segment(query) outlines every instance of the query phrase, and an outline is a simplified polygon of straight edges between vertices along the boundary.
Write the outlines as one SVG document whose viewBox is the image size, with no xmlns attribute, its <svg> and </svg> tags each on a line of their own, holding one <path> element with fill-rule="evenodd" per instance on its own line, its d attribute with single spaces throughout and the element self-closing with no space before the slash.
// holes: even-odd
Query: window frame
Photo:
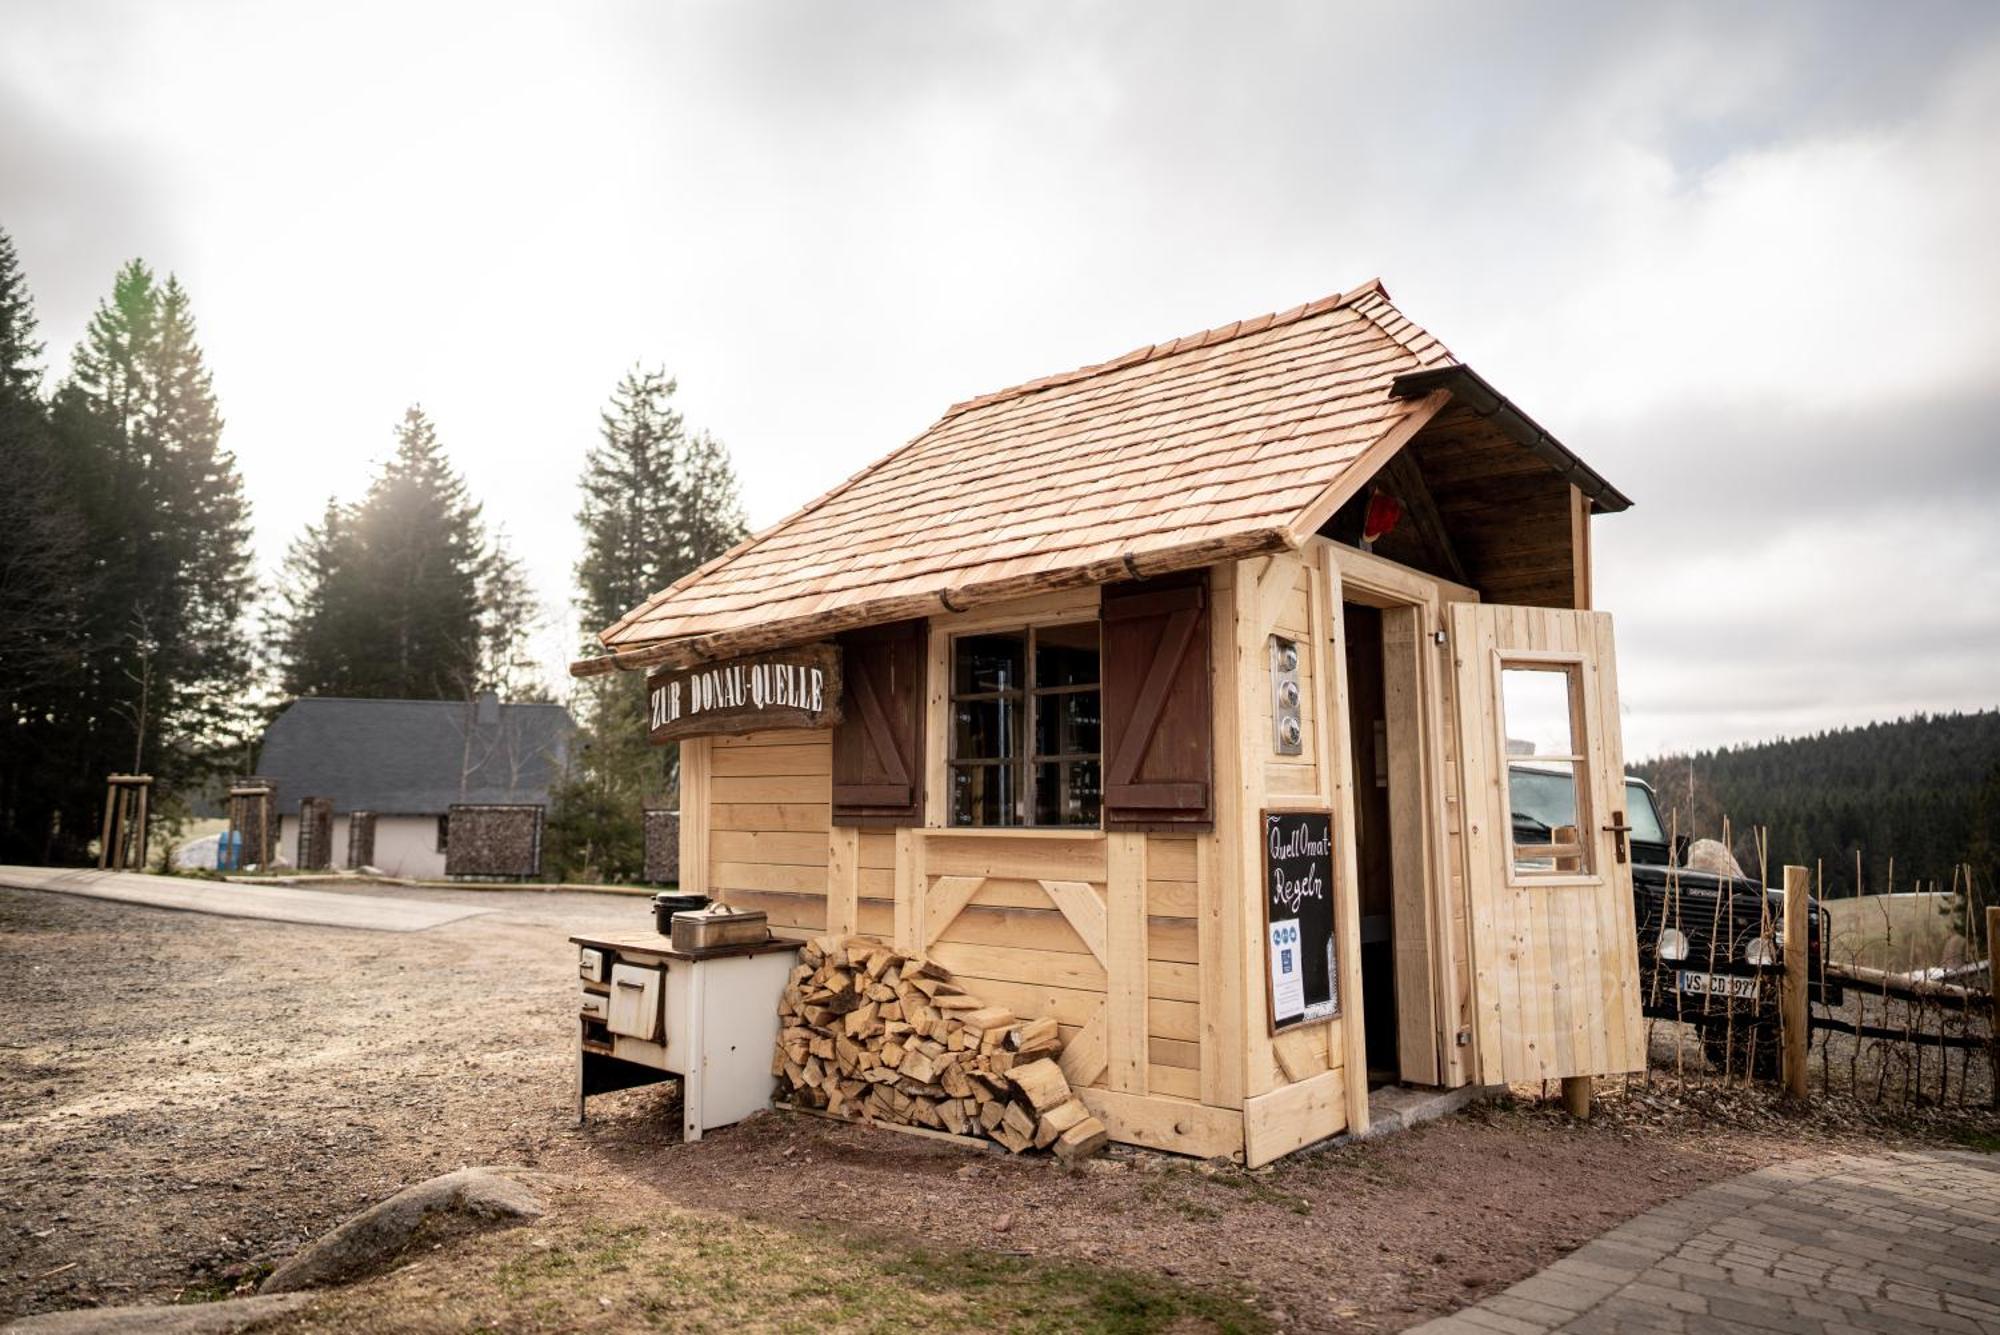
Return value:
<svg viewBox="0 0 2000 1335">
<path fill-rule="evenodd" d="M 1102 619 L 1093 611 L 1089 614 L 965 627 L 946 632 L 940 666 L 944 672 L 942 754 L 943 790 L 940 794 L 940 828 L 957 831 L 986 832 L 1016 831 L 1062 833 L 1103 831 L 1102 772 L 1104 767 L 1102 701 L 1104 676 Z M 957 706 L 963 702 L 1018 700 L 1023 711 L 1021 753 L 1010 759 L 962 758 L 957 753 Z M 995 769 L 1013 767 L 1020 776 L 1021 822 L 984 825 L 956 822 L 953 780 L 960 767 Z M 957 648 L 961 639 L 1014 635 L 1022 638 L 1023 680 L 1020 687 L 993 691 L 959 692 Z M 1042 687 L 1037 680 L 1036 639 L 1044 631 L 1086 624 L 1094 630 L 1099 661 L 1094 683 Z M 1064 696 L 1096 692 L 1099 698 L 1099 751 L 1044 755 L 1037 746 L 1042 702 Z M 1100 788 L 1096 819 L 1090 823 L 1037 823 L 1038 768 L 1046 764 L 1058 767 L 1058 811 L 1065 805 L 1071 764 L 1094 763 L 1099 766 Z"/>
<path fill-rule="evenodd" d="M 1493 688 L 1496 754 L 1501 790 L 1507 886 L 1519 888 L 1603 885 L 1605 881 L 1604 859 L 1597 840 L 1597 768 L 1591 759 L 1596 725 L 1590 703 L 1595 688 L 1590 660 L 1580 652 L 1499 650 L 1494 655 Z M 1538 760 L 1570 766 L 1582 869 L 1537 870 L 1519 866 L 1518 851 L 1543 846 L 1518 844 L 1513 837 L 1513 771 L 1516 763 L 1529 764 Z M 1514 757 L 1507 752 L 1506 674 L 1509 670 L 1538 672 L 1562 676 L 1566 682 L 1570 717 L 1570 742 L 1575 754 Z"/>
</svg>

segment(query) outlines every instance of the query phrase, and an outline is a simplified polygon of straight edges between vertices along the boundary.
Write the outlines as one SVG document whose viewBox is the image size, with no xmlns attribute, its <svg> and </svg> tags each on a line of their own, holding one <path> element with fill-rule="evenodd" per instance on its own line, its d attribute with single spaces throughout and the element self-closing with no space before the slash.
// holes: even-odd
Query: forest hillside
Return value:
<svg viewBox="0 0 2000 1335">
<path fill-rule="evenodd" d="M 1719 836 L 1725 815 L 1732 829 L 1732 842 L 1746 869 L 1755 869 L 1753 828 L 1769 831 L 1768 864 L 1773 874 L 1785 863 L 1822 866 L 1828 895 L 1855 894 L 1857 853 L 1862 893 L 1918 888 L 1920 882 L 1951 890 L 1956 867 L 1973 865 L 1982 898 L 1991 903 L 2000 835 L 2000 710 L 1924 715 L 1787 739 L 1656 758 L 1631 767 L 1655 786 L 1664 818 L 1697 837 Z"/>
</svg>

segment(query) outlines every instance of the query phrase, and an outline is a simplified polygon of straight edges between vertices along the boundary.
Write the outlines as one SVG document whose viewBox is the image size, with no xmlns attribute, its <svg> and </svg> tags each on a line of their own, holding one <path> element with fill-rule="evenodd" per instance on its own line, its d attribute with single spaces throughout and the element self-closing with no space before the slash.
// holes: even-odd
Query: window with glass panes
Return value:
<svg viewBox="0 0 2000 1335">
<path fill-rule="evenodd" d="M 951 643 L 950 823 L 955 826 L 1098 826 L 1101 807 L 1101 709 L 1098 624 L 1093 621 L 957 636 Z"/>
</svg>

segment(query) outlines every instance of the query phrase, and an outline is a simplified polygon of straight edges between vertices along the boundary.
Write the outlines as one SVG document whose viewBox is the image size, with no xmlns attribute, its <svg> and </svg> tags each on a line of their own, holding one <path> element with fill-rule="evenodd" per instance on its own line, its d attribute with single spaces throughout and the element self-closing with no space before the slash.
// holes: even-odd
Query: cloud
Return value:
<svg viewBox="0 0 2000 1335">
<path fill-rule="evenodd" d="M 127 254 L 177 269 L 192 291 L 270 564 L 329 491 L 357 493 L 405 403 L 422 398 L 493 520 L 507 524 L 548 602 L 565 606 L 575 545 L 570 492 L 604 397 L 629 363 L 664 363 L 680 377 L 684 410 L 734 448 L 754 521 L 769 522 L 920 431 L 953 400 L 1384 275 L 1400 304 L 1641 503 L 1599 524 L 1599 588 L 1620 619 L 1630 750 L 1767 735 L 1791 718 L 1847 718 L 1990 693 L 1991 571 L 2000 567 L 1991 427 L 2000 379 L 2000 270 L 1986 254 L 2000 193 L 1989 148 L 2000 109 L 2000 11 L 1984 4 L 1763 6 L 1217 6 L 1190 2 L 1138 5 L 483 5 L 368 4 L 318 10 L 257 5 L 16 5 L 0 58 L 0 224 L 15 232 L 50 329 L 76 330 Z M 1859 590 L 1886 605 L 1840 638 Z M 1720 624 L 1730 652 L 1689 653 L 1687 643 Z"/>
</svg>

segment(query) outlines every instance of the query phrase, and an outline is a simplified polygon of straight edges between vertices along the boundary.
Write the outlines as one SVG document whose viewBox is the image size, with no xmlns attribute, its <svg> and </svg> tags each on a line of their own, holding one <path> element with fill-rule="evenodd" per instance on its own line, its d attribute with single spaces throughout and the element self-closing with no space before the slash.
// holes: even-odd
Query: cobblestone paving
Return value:
<svg viewBox="0 0 2000 1335">
<path fill-rule="evenodd" d="M 1827 1157 L 1775 1166 L 1707 1188 L 1630 1220 L 1531 1278 L 1475 1306 L 1416 1328 L 1425 1335 L 1538 1335 L 1549 1330 L 1604 1335 L 1635 1332 L 1701 1335 L 1724 1331 L 1765 1331 L 1791 1335 L 1874 1335 L 1881 1332 L 1951 1332 L 1955 1335 L 2000 1335 L 2000 1156 L 1945 1152 Z"/>
</svg>

